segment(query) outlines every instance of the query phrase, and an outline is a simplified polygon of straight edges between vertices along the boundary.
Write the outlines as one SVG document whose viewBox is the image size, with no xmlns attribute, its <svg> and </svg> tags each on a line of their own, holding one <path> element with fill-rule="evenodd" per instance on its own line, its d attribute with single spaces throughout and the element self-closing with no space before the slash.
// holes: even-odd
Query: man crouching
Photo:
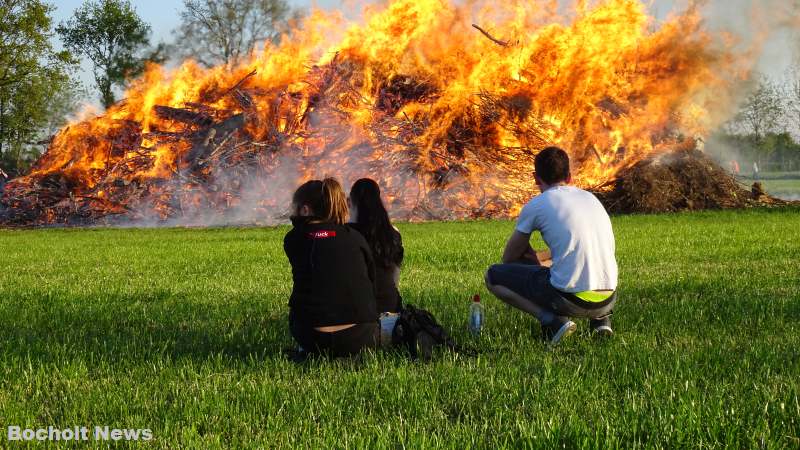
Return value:
<svg viewBox="0 0 800 450">
<path fill-rule="evenodd" d="M 613 333 L 609 319 L 617 297 L 618 268 L 615 258 L 615 240 L 610 219 L 605 209 L 593 194 L 570 185 L 571 181 L 569 157 L 564 150 L 550 146 L 537 154 L 534 161 L 536 184 L 541 192 L 522 209 L 514 232 L 506 244 L 501 264 L 491 266 L 485 276 L 487 287 L 493 294 L 508 304 L 535 316 L 541 322 L 543 339 L 552 346 L 576 330 L 576 324 L 569 318 L 589 318 L 592 331 L 605 337 Z M 535 253 L 530 244 L 530 236 L 535 231 L 539 231 L 550 251 Z"/>
</svg>

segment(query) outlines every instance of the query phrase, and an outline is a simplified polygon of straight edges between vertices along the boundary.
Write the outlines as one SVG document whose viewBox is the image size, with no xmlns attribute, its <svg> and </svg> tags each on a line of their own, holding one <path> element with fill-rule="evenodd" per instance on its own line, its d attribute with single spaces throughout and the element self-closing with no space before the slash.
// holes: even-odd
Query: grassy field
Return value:
<svg viewBox="0 0 800 450">
<path fill-rule="evenodd" d="M 470 342 L 465 324 L 470 295 L 482 292 L 488 319 L 477 359 L 443 352 L 430 363 L 412 362 L 398 354 L 371 354 L 359 363 L 314 361 L 300 367 L 284 359 L 280 351 L 292 343 L 286 325 L 290 273 L 281 247 L 285 229 L 132 229 L 0 231 L 0 447 L 16 447 L 6 439 L 6 426 L 41 427 L 101 426 L 153 429 L 148 448 L 342 448 L 380 447 L 671 448 L 799 448 L 800 436 L 800 209 L 614 217 L 621 274 L 620 303 L 614 317 L 617 334 L 611 341 L 595 342 L 587 334 L 587 323 L 553 352 L 544 351 L 532 319 L 497 303 L 482 287 L 482 270 L 498 258 L 512 222 L 401 224 L 408 253 L 401 288 L 407 302 L 430 309 L 460 342 Z"/>
<path fill-rule="evenodd" d="M 800 199 L 800 178 L 796 179 L 768 180 L 763 181 L 764 186 L 767 191 L 771 195 L 781 198 L 796 200 Z"/>
<path fill-rule="evenodd" d="M 773 196 L 789 200 L 800 200 L 800 172 L 766 172 L 761 174 L 759 179 L 768 193 Z M 748 173 L 743 176 L 738 178 L 743 185 L 748 186 L 752 184 L 755 180 Z"/>
</svg>

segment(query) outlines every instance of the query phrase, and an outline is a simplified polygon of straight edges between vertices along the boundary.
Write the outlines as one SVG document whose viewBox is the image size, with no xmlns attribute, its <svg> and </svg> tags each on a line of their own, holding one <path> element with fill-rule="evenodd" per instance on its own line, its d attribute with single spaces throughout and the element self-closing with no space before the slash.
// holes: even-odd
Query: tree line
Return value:
<svg viewBox="0 0 800 450">
<path fill-rule="evenodd" d="M 720 162 L 733 162 L 742 167 L 743 172 L 751 171 L 754 163 L 763 171 L 786 172 L 800 171 L 800 104 L 800 62 L 789 68 L 783 80 L 777 81 L 758 74 L 754 77 L 749 87 L 749 93 L 739 107 L 738 113 L 711 137 L 712 143 L 706 147 Z"/>
<path fill-rule="evenodd" d="M 101 105 L 106 108 L 117 102 L 117 94 L 126 88 L 128 82 L 144 72 L 147 63 L 164 63 L 169 55 L 181 59 L 190 58 L 207 67 L 225 64 L 232 66 L 249 56 L 264 41 L 275 41 L 288 30 L 290 21 L 300 17 L 300 12 L 292 10 L 285 0 L 184 0 L 180 26 L 173 32 L 174 42 L 152 44 L 152 30 L 128 0 L 86 0 L 69 19 L 57 24 L 53 20 L 54 6 L 42 0 L 0 0 L 0 169 L 12 177 L 25 171 L 45 147 L 50 137 L 67 123 L 68 119 L 88 96 L 96 95 Z M 84 86 L 77 78 L 81 61 L 92 67 L 93 86 Z"/>
</svg>

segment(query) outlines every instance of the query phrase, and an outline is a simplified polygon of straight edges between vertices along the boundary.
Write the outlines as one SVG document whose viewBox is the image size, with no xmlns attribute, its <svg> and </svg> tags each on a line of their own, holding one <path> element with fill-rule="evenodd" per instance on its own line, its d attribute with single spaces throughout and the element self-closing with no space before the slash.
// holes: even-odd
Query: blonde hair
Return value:
<svg viewBox="0 0 800 450">
<path fill-rule="evenodd" d="M 323 214 L 323 218 L 326 222 L 330 222 L 338 224 L 344 224 L 347 222 L 349 213 L 346 196 L 340 183 L 335 178 L 326 178 L 322 181 L 323 187 L 323 195 L 326 208 L 325 214 Z"/>
<path fill-rule="evenodd" d="M 305 183 L 298 188 L 293 197 L 293 202 L 298 208 L 304 205 L 308 206 L 317 217 L 323 221 L 338 224 L 345 224 L 348 219 L 349 212 L 346 197 L 341 185 L 335 178 L 326 178 L 323 180 L 312 180 Z"/>
</svg>

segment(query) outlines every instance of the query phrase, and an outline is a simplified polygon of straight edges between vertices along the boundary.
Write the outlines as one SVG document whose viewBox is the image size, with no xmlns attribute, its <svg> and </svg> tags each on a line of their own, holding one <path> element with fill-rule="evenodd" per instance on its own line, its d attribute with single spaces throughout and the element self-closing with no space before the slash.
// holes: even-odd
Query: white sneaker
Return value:
<svg viewBox="0 0 800 450">
<path fill-rule="evenodd" d="M 602 325 L 602 326 L 597 327 L 593 330 L 596 336 L 604 338 L 613 336 L 613 331 L 611 327 L 606 325 Z"/>
<path fill-rule="evenodd" d="M 564 338 L 570 335 L 576 331 L 577 325 L 573 322 L 569 320 L 562 323 L 557 323 L 543 327 L 543 336 L 550 348 L 554 347 Z"/>
<path fill-rule="evenodd" d="M 611 328 L 611 324 L 610 315 L 597 319 L 590 319 L 589 324 L 592 331 L 592 335 L 595 337 L 604 338 L 613 336 L 613 329 Z"/>
</svg>

